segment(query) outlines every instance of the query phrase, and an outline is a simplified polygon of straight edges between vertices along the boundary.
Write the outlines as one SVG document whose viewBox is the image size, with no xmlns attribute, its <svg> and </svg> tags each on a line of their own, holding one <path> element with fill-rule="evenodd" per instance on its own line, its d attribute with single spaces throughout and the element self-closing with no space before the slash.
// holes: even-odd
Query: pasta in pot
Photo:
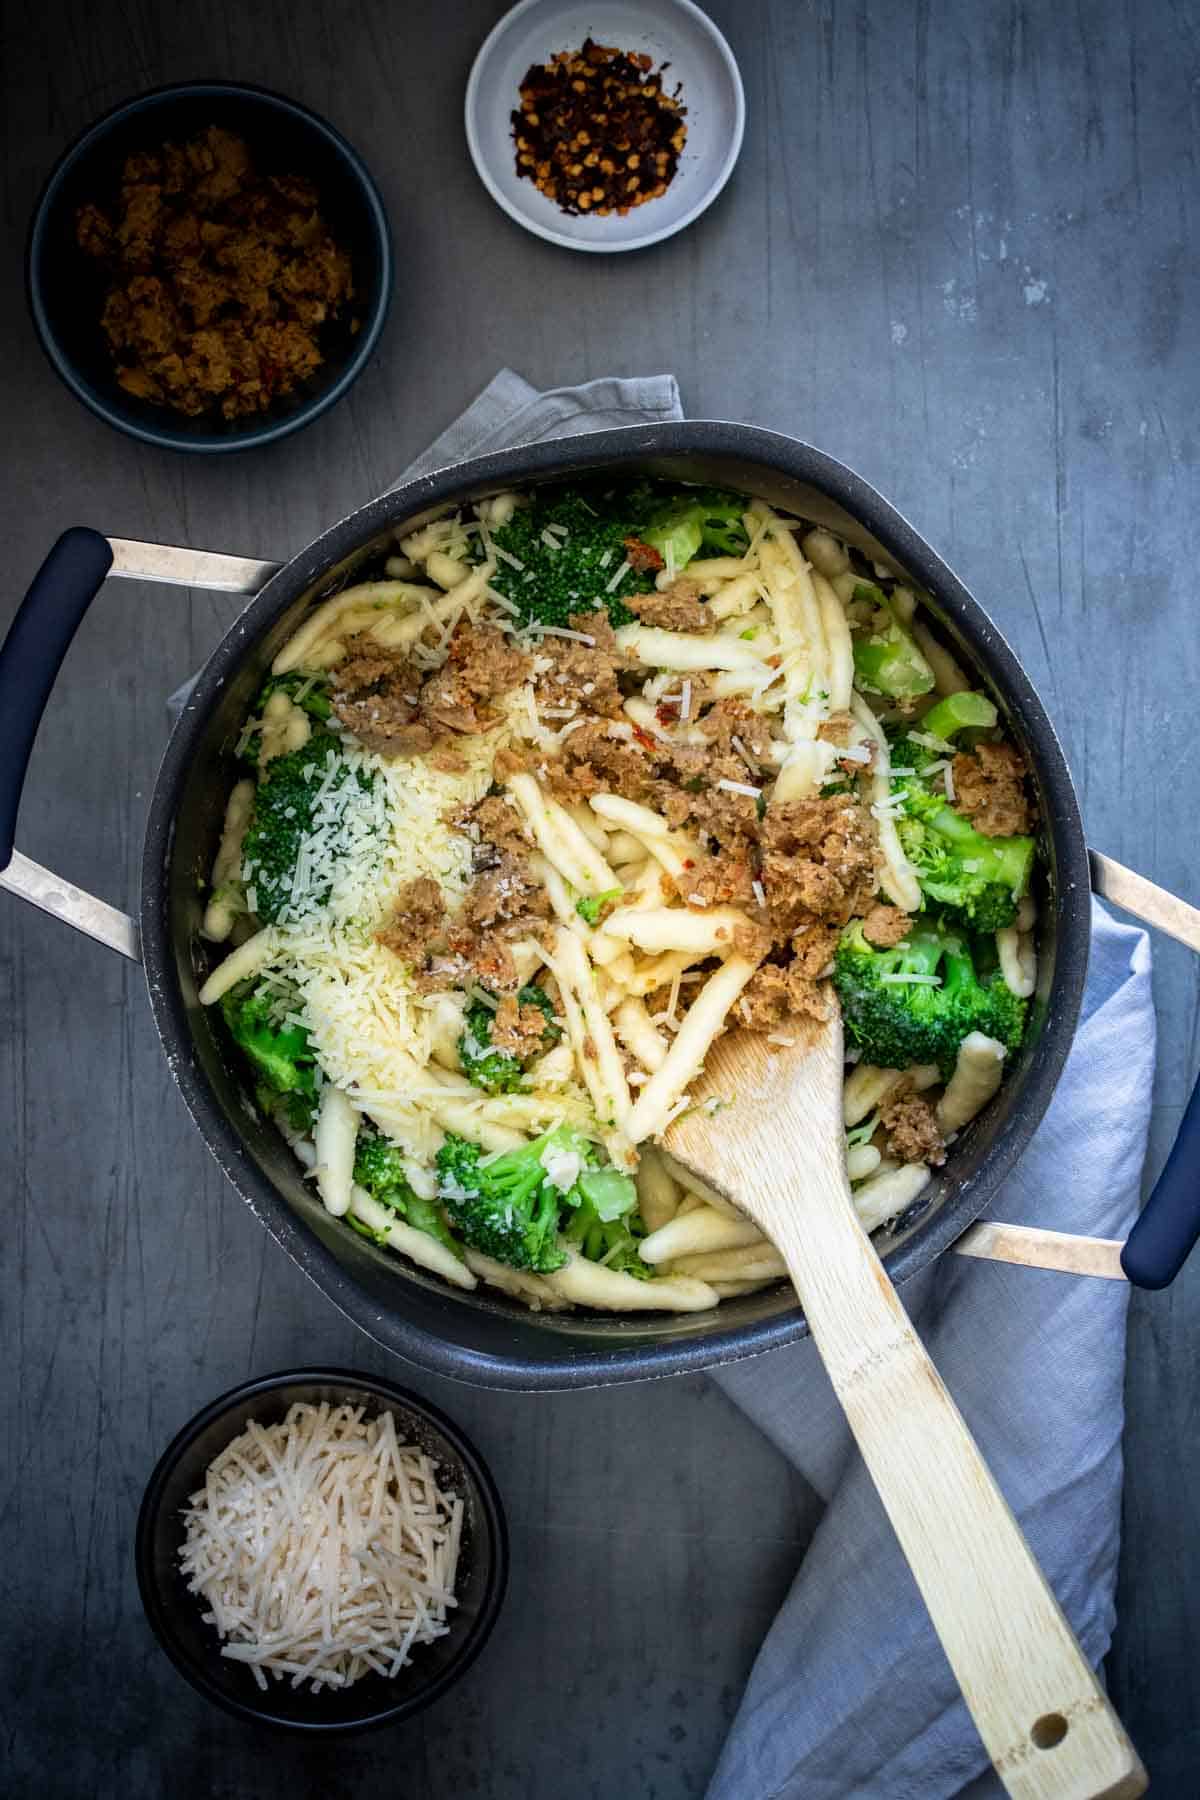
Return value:
<svg viewBox="0 0 1200 1800">
<path fill-rule="evenodd" d="M 235 944 L 201 986 L 253 1076 L 256 1101 L 286 1135 L 325 1209 L 376 1245 L 465 1290 L 485 1283 L 533 1308 L 700 1312 L 782 1278 L 783 1261 L 755 1227 L 654 1148 L 692 1098 L 712 1042 L 728 1029 L 755 1030 L 783 1048 L 840 1001 L 847 1034 L 846 1162 L 863 1225 L 874 1231 L 919 1206 L 949 1142 L 993 1096 L 1021 1044 L 1036 977 L 1033 823 L 1022 764 L 986 694 L 970 687 L 922 602 L 827 531 L 782 516 L 759 497 L 646 481 L 504 493 L 406 533 L 377 576 L 319 600 L 278 653 L 237 745 L 246 769 L 230 794 L 203 927 L 209 942 Z"/>
</svg>

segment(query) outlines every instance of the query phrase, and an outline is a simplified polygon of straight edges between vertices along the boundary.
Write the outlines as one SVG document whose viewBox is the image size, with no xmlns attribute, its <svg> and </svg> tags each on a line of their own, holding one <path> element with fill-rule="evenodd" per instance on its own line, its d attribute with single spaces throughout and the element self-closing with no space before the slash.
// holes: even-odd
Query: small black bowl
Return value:
<svg viewBox="0 0 1200 1800">
<path fill-rule="evenodd" d="M 222 82 L 194 82 L 154 90 L 125 101 L 87 129 L 58 160 L 33 213 L 27 255 L 27 295 L 39 340 L 56 372 L 87 407 L 118 430 L 155 446 L 205 453 L 227 452 L 273 443 L 319 417 L 347 392 L 374 352 L 391 299 L 393 258 L 387 218 L 375 183 L 355 150 L 330 124 L 295 102 L 262 88 Z M 322 338 L 323 363 L 313 376 L 264 412 L 228 422 L 215 413 L 191 417 L 129 395 L 118 384 L 100 322 L 106 283 L 104 273 L 75 243 L 75 217 L 81 203 L 102 202 L 115 191 L 124 159 L 132 152 L 184 141 L 212 124 L 227 128 L 245 139 L 259 169 L 308 176 L 320 191 L 322 214 L 334 238 L 351 256 L 356 299 L 344 318 L 328 326 Z"/>
<path fill-rule="evenodd" d="M 164 1650 L 181 1674 L 206 1698 L 245 1720 L 319 1736 L 365 1730 L 406 1719 L 436 1700 L 470 1668 L 493 1629 L 507 1585 L 508 1549 L 504 1515 L 493 1479 L 477 1451 L 443 1413 L 411 1392 L 382 1378 L 334 1368 L 313 1368 L 262 1377 L 227 1392 L 199 1412 L 171 1442 L 150 1476 L 138 1517 L 135 1546 L 137 1580 L 145 1613 Z M 411 1665 L 392 1679 L 370 1673 L 347 1688 L 313 1692 L 270 1676 L 268 1689 L 260 1690 L 249 1667 L 222 1656 L 217 1630 L 203 1621 L 204 1600 L 190 1592 L 177 1562 L 184 1535 L 181 1513 L 212 1460 L 254 1419 L 264 1425 L 281 1421 L 293 1403 L 319 1403 L 365 1405 L 369 1417 L 388 1409 L 395 1415 L 400 1439 L 421 1446 L 439 1467 L 439 1480 L 464 1498 L 464 1521 L 456 1590 L 458 1605 L 449 1613 L 450 1632 L 433 1643 L 415 1648 Z"/>
</svg>

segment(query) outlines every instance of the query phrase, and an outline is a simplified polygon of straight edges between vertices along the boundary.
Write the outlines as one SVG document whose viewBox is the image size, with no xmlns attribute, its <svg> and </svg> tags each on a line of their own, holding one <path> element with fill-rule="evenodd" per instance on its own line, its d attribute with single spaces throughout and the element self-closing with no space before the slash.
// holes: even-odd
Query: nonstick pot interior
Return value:
<svg viewBox="0 0 1200 1800">
<path fill-rule="evenodd" d="M 395 532 L 450 501 L 467 503 L 504 488 L 593 471 L 636 472 L 723 485 L 760 495 L 785 513 L 825 524 L 922 588 L 955 653 L 991 693 L 1031 767 L 1043 825 L 1039 985 L 1029 1037 L 999 1096 L 956 1144 L 946 1170 L 936 1175 L 921 1215 L 882 1247 L 892 1278 L 902 1283 L 947 1248 L 978 1214 L 1023 1149 L 1049 1101 L 1073 1034 L 1086 973 L 1089 909 L 1086 853 L 1076 801 L 1061 750 L 1040 701 L 1010 649 L 956 577 L 901 517 L 851 471 L 807 445 L 743 425 L 691 422 L 640 427 L 498 453 L 428 477 L 371 504 L 332 528 L 279 572 L 230 630 L 206 666 L 172 736 L 153 796 L 143 860 L 142 938 L 151 1002 L 167 1057 L 191 1113 L 222 1168 L 259 1219 L 328 1297 L 373 1338 L 408 1360 L 453 1377 L 486 1385 L 542 1389 L 641 1379 L 701 1368 L 778 1347 L 805 1334 L 804 1322 L 789 1286 L 726 1302 L 708 1315 L 620 1317 L 532 1313 L 490 1289 L 460 1293 L 385 1253 L 326 1214 L 280 1136 L 257 1114 L 246 1079 L 196 995 L 214 954 L 199 936 L 203 897 L 235 771 L 234 745 L 273 656 L 311 601 L 373 571 L 394 548 Z M 797 1179 L 802 1182 L 803 1145 L 795 1145 Z"/>
</svg>

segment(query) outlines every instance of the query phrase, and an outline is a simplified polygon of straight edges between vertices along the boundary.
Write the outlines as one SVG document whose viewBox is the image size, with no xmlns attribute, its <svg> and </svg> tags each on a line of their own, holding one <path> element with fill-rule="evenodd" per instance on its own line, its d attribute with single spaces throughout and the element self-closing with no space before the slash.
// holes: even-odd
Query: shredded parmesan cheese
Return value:
<svg viewBox="0 0 1200 1800">
<path fill-rule="evenodd" d="M 554 636 L 578 642 L 590 647 L 595 646 L 596 640 L 594 636 L 568 628 L 545 625 L 538 625 L 539 636 Z"/>
<path fill-rule="evenodd" d="M 463 1527 L 463 1500 L 439 1487 L 433 1462 L 423 1450 L 400 1444 L 391 1412 L 366 1420 L 363 1406 L 323 1404 L 292 1406 L 284 1422 L 265 1427 L 253 1422 L 211 1463 L 184 1516 L 186 1533 L 179 1560 L 190 1590 L 208 1602 L 204 1618 L 220 1634 L 223 1657 L 249 1665 L 260 1688 L 267 1688 L 267 1674 L 319 1690 L 346 1687 L 371 1670 L 391 1679 L 411 1662 L 411 1650 L 448 1634 Z"/>
</svg>

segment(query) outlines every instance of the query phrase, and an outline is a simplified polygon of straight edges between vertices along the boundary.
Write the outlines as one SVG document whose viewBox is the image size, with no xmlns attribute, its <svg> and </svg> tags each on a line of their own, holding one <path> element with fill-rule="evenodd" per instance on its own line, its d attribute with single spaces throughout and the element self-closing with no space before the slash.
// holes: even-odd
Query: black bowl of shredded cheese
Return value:
<svg viewBox="0 0 1200 1800">
<path fill-rule="evenodd" d="M 434 1701 L 467 1671 L 492 1631 L 507 1583 L 507 1537 L 503 1513 L 491 1474 L 472 1445 L 441 1411 L 386 1379 L 335 1369 L 308 1369 L 259 1378 L 222 1395 L 194 1417 L 166 1448 L 146 1487 L 136 1531 L 136 1570 L 146 1617 L 176 1669 L 205 1697 L 246 1720 L 313 1733 L 357 1731 L 400 1721 Z"/>
</svg>

